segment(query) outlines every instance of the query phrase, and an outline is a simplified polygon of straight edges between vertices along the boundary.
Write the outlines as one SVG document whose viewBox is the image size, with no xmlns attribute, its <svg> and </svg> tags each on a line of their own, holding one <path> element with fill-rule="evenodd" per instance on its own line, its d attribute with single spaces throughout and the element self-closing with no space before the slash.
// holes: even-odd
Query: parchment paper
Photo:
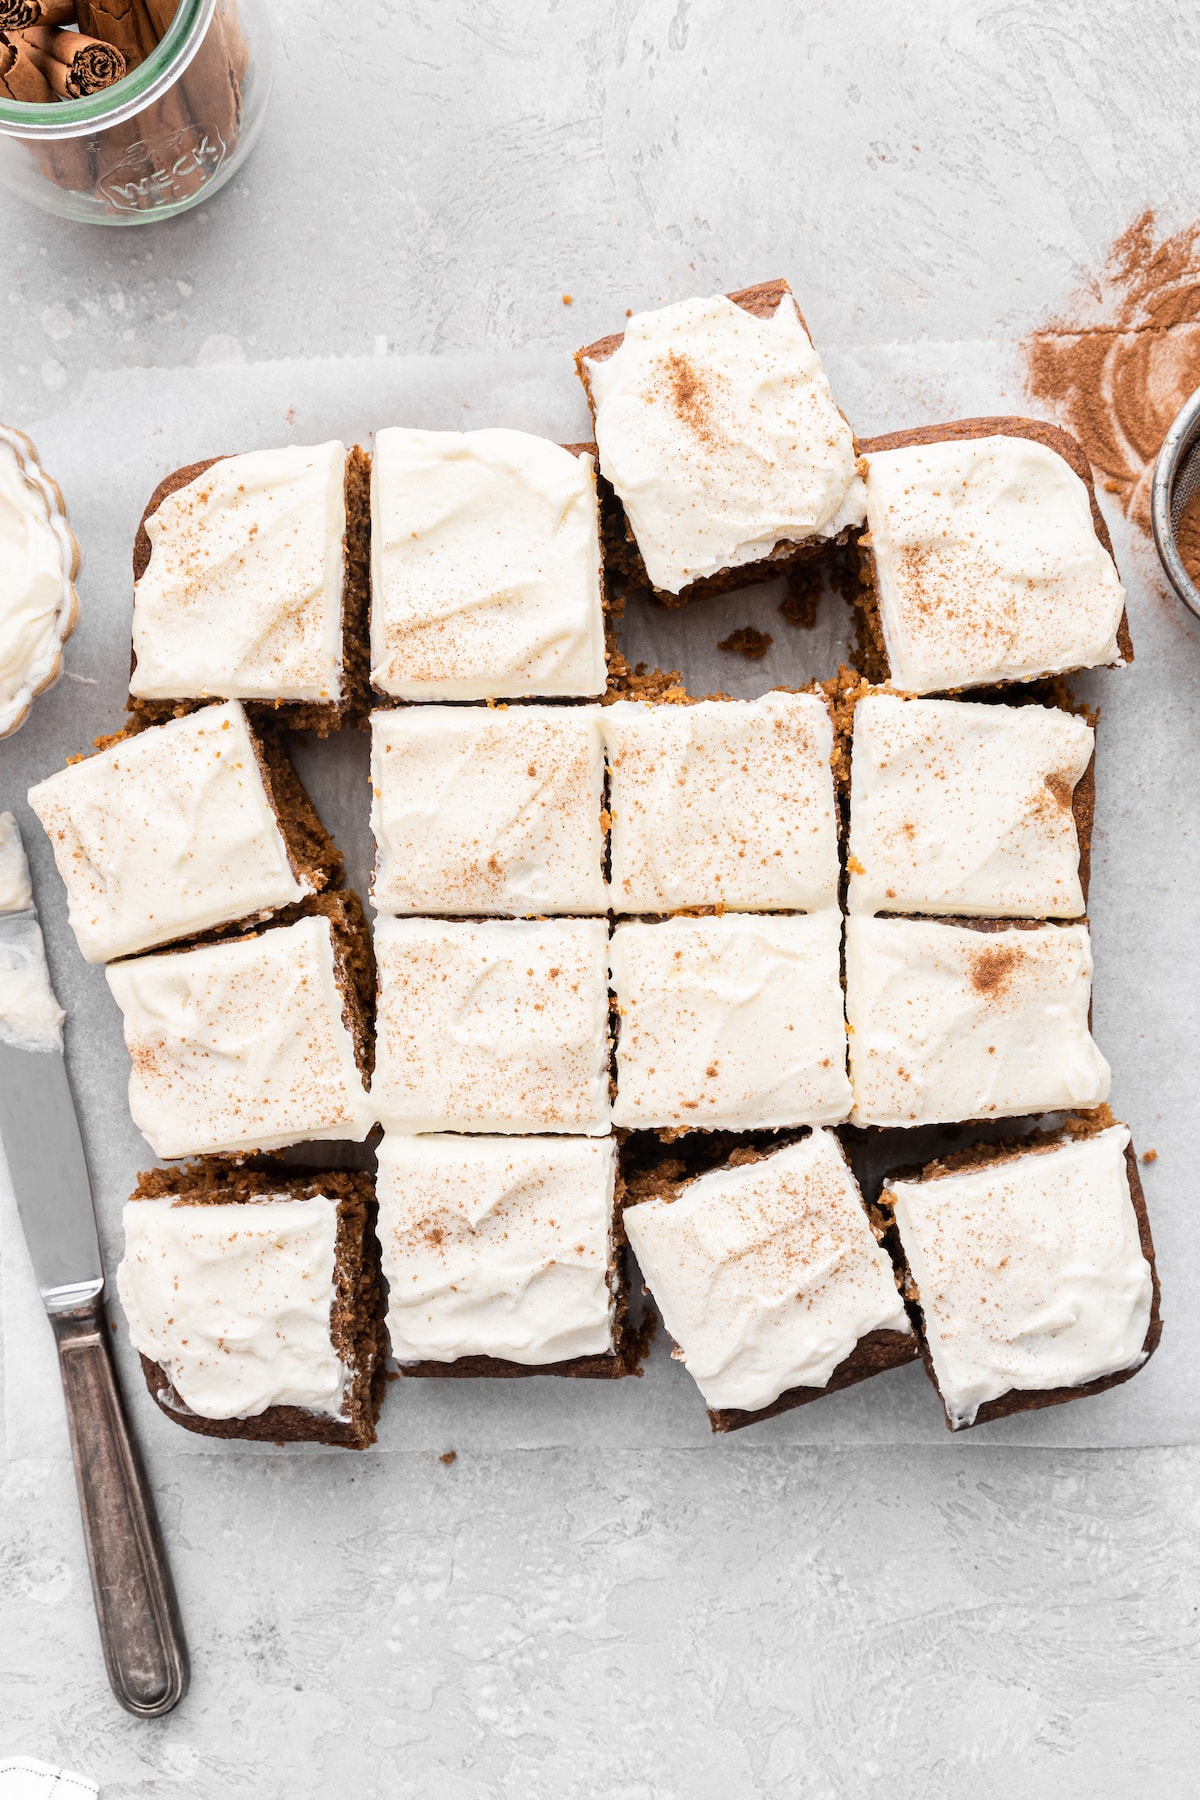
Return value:
<svg viewBox="0 0 1200 1800">
<path fill-rule="evenodd" d="M 100 969 L 84 964 L 66 923 L 65 899 L 45 837 L 23 800 L 28 787 L 120 723 L 128 664 L 132 536 L 147 495 L 170 468 L 213 454 L 335 436 L 369 445 L 371 431 L 394 422 L 440 428 L 509 424 L 572 442 L 589 434 L 583 399 L 567 360 L 540 355 L 302 361 L 100 374 L 47 419 L 22 420 L 63 489 L 84 553 L 81 626 L 67 650 L 67 674 L 16 736 L 0 745 L 0 806 L 17 814 L 29 853 L 57 992 L 68 1013 L 68 1050 L 110 1275 L 119 1256 L 119 1212 L 139 1170 L 154 1161 L 128 1115 L 121 1023 Z M 1132 1382 L 1099 1398 L 983 1426 L 952 1441 L 1100 1447 L 1200 1440 L 1200 1397 L 1190 1336 L 1200 1285 L 1190 1180 L 1197 1072 L 1197 954 L 1193 918 L 1200 868 L 1192 785 L 1200 757 L 1200 630 L 1168 596 L 1149 549 L 1107 508 L 1126 585 L 1137 661 L 1131 669 L 1086 677 L 1077 688 L 1101 706 L 1091 914 L 1096 958 L 1094 1031 L 1114 1070 L 1113 1109 L 1132 1125 L 1137 1146 L 1160 1153 L 1144 1174 L 1164 1291 L 1165 1338 L 1152 1364 Z M 560 1445 L 677 1446 L 709 1441 L 701 1398 L 660 1337 L 643 1379 L 604 1384 L 558 1380 L 394 1382 L 384 1409 L 379 1450 L 526 1449 Z M 674 611 L 631 605 L 622 640 L 630 657 L 681 669 L 691 690 L 743 695 L 833 672 L 849 645 L 846 610 L 830 596 L 813 631 L 791 627 L 779 614 L 777 583 Z M 1028 411 L 1014 347 L 993 341 L 878 346 L 869 354 L 823 349 L 836 396 L 861 434 L 978 413 Z M 9 1457 L 68 1456 L 52 1339 L 42 1316 L 6 1176 L 0 1165 L 0 1257 L 3 1269 L 4 1427 Z M 738 1443 L 855 1445 L 948 1442 L 935 1392 L 914 1365 L 738 1434 Z M 299 768 L 364 897 L 371 855 L 365 735 L 300 746 Z M 213 1444 L 171 1426 L 148 1399 L 113 1297 L 120 1359 L 137 1422 L 161 1455 L 213 1454 Z M 771 633 L 774 645 L 761 663 L 719 653 L 716 641 L 746 623 Z M 876 1166 L 933 1153 L 930 1133 L 881 1144 Z M 222 1454 L 269 1457 L 273 1450 L 228 1443 Z"/>
</svg>

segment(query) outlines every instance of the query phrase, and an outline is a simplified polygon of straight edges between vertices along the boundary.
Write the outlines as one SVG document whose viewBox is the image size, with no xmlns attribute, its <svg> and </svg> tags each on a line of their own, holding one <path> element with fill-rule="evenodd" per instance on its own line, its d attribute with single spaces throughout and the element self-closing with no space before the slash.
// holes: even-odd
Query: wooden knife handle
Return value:
<svg viewBox="0 0 1200 1800">
<path fill-rule="evenodd" d="M 85 1538 L 99 1626 L 109 1681 L 123 1708 L 140 1717 L 156 1717 L 173 1710 L 188 1689 L 188 1659 L 171 1578 L 146 1477 L 125 1416 L 100 1299 L 85 1306 L 50 1315 L 56 1336 Z"/>
</svg>

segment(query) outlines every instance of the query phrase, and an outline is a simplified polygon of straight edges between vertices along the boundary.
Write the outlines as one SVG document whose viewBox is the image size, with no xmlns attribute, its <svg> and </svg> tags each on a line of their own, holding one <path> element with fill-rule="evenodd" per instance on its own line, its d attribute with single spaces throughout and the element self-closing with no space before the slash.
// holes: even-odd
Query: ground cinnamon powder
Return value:
<svg viewBox="0 0 1200 1800">
<path fill-rule="evenodd" d="M 1085 453 L 1132 521 L 1148 533 L 1150 490 L 1155 456 L 1177 411 L 1200 383 L 1200 220 L 1170 235 L 1160 237 L 1154 212 L 1146 211 L 1113 243 L 1099 271 L 1070 297 L 1063 312 L 1033 333 L 1024 344 L 1031 395 L 1058 415 L 1080 440 Z M 1200 572 L 1200 502 L 1186 506 L 1180 529 L 1181 552 L 1191 573 Z"/>
</svg>

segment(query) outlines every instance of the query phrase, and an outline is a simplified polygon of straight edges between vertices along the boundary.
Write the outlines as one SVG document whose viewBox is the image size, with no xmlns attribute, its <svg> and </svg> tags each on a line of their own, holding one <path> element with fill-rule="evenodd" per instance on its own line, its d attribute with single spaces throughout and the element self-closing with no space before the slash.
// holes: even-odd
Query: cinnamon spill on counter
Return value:
<svg viewBox="0 0 1200 1800">
<path fill-rule="evenodd" d="M 720 651 L 741 655 L 752 660 L 763 659 L 774 641 L 771 634 L 761 632 L 750 625 L 734 631 L 726 638 L 718 642 L 717 647 Z"/>
<path fill-rule="evenodd" d="M 1175 414 L 1200 383 L 1200 219 L 1168 236 L 1160 236 L 1154 211 L 1146 210 L 1113 242 L 1097 274 L 1070 296 L 1063 311 L 1027 338 L 1024 345 L 1029 391 L 1070 428 L 1133 524 L 1150 533 L 1149 501 L 1154 460 Z M 1190 573 L 1200 572 L 1200 499 L 1185 509 L 1188 550 L 1180 549 Z"/>
</svg>

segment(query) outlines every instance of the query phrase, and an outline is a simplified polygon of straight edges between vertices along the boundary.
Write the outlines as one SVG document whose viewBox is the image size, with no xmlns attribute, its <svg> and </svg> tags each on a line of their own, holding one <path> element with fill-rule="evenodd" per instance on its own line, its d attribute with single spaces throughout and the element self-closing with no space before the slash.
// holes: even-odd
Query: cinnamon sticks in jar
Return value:
<svg viewBox="0 0 1200 1800">
<path fill-rule="evenodd" d="M 126 60 L 120 50 L 98 38 L 49 26 L 34 26 L 13 34 L 21 40 L 33 61 L 43 74 L 55 97 L 63 99 L 82 98 L 101 91 L 123 78 L 128 70 Z"/>
<path fill-rule="evenodd" d="M 74 0 L 0 0 L 0 32 L 5 32 L 40 26 L 59 26 L 72 21 L 75 13 Z"/>
<path fill-rule="evenodd" d="M 81 136 L 26 144 L 44 174 L 61 186 L 89 191 L 107 212 L 147 211 L 194 196 L 226 160 L 238 142 L 249 54 L 238 23 L 236 0 L 219 0 L 203 40 L 178 80 L 136 115 L 106 126 L 101 115 Z M 171 28 L 180 0 L 0 0 L 0 98 L 43 104 L 100 94 L 145 62 Z"/>
</svg>

